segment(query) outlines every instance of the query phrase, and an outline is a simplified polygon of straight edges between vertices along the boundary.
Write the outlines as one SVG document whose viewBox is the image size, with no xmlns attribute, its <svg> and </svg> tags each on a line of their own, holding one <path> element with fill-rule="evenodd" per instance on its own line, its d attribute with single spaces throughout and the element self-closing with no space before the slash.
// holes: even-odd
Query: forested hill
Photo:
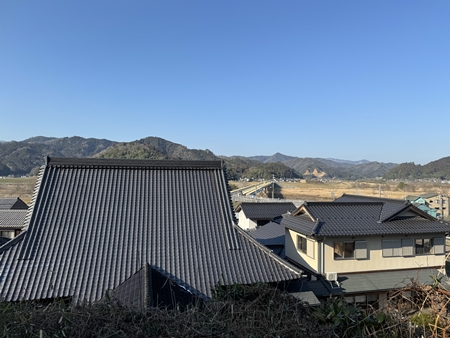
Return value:
<svg viewBox="0 0 450 338">
<path fill-rule="evenodd" d="M 386 179 L 431 179 L 450 180 L 450 157 L 445 157 L 438 160 L 429 163 L 425 165 L 417 165 L 413 163 L 403 163 L 391 169 L 385 176 Z"/>
<path fill-rule="evenodd" d="M 194 160 L 217 160 L 218 158 L 208 149 L 204 150 L 190 149 L 182 145 L 175 143 L 156 137 L 148 137 L 142 139 L 130 142 L 118 143 L 96 154 L 95 157 L 104 158 L 146 159 L 171 159 Z"/>
<path fill-rule="evenodd" d="M 171 159 L 194 160 L 223 160 L 227 168 L 227 174 L 230 179 L 238 179 L 242 177 L 249 177 L 271 179 L 274 175 L 279 178 L 297 178 L 301 176 L 292 169 L 280 163 L 262 163 L 258 161 L 242 160 L 230 157 L 218 157 L 209 150 L 190 149 L 182 145 L 156 137 L 149 137 L 134 141 L 120 143 L 108 140 L 90 139 L 76 137 L 56 138 L 39 136 L 18 142 L 6 142 L 0 143 L 0 176 L 12 175 L 17 176 L 37 173 L 40 166 L 45 163 L 44 156 L 67 157 L 87 157 L 110 158 L 141 159 Z"/>
<path fill-rule="evenodd" d="M 32 174 L 36 174 L 39 167 L 45 163 L 44 156 L 67 157 L 90 157 L 116 143 L 116 142 L 103 139 L 75 137 L 54 138 L 40 136 L 17 142 L 15 141 L 0 143 L 0 176 L 16 175 L 16 176 Z"/>
<path fill-rule="evenodd" d="M 37 136 L 23 141 L 0 142 L 0 176 L 12 175 L 16 176 L 36 174 L 40 166 L 45 163 L 44 156 L 65 157 L 88 157 L 111 158 L 144 159 L 221 160 L 225 162 L 229 179 L 235 180 L 241 178 L 257 179 L 288 178 L 321 178 L 360 179 L 380 177 L 388 179 L 415 179 L 419 178 L 450 179 L 450 157 L 446 157 L 423 166 L 412 163 L 404 163 L 400 165 L 393 163 L 370 162 L 366 160 L 358 161 L 351 161 L 316 158 L 304 158 L 289 156 L 278 153 L 271 156 L 255 156 L 251 157 L 235 156 L 218 156 L 209 150 L 190 149 L 183 145 L 171 142 L 158 137 L 148 137 L 134 141 L 121 143 L 104 139 L 73 137 L 56 138 L 52 137 Z"/>
<path fill-rule="evenodd" d="M 126 143 L 118 143 L 99 153 L 94 157 L 105 158 L 151 159 L 171 159 L 194 160 L 223 160 L 227 169 L 228 178 L 232 180 L 236 180 L 242 177 L 270 179 L 275 175 L 277 177 L 288 177 L 297 178 L 302 177 L 292 169 L 280 163 L 263 163 L 246 159 L 241 159 L 237 157 L 231 157 L 217 156 L 208 149 L 204 150 L 190 149 L 182 145 L 175 143 L 156 137 L 148 137 L 143 139 Z"/>
</svg>

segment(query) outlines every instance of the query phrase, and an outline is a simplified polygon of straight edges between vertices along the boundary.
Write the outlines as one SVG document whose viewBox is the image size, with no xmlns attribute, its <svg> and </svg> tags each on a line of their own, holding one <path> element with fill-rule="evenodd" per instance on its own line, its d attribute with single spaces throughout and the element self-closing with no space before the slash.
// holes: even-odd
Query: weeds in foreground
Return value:
<svg viewBox="0 0 450 338">
<path fill-rule="evenodd" d="M 364 308 L 346 303 L 342 298 L 330 298 L 319 307 L 313 308 L 287 294 L 263 284 L 248 286 L 234 285 L 226 287 L 220 285 L 213 291 L 217 300 L 204 303 L 200 306 L 187 307 L 183 311 L 153 308 L 143 313 L 126 308 L 111 300 L 87 306 L 71 306 L 63 301 L 56 301 L 46 304 L 32 302 L 0 303 L 0 337 L 7 337 L 322 337 L 450 337 L 450 293 L 439 288 L 439 284 L 426 286 L 414 282 L 401 290 L 393 291 L 381 309 Z"/>
</svg>

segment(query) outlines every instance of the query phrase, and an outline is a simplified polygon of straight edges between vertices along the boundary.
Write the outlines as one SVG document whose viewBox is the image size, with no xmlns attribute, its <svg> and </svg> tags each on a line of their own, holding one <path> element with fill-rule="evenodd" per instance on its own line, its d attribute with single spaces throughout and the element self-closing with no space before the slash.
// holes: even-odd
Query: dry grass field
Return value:
<svg viewBox="0 0 450 338">
<path fill-rule="evenodd" d="M 276 190 L 281 198 L 296 200 L 323 201 L 330 201 L 345 194 L 352 194 L 388 198 L 399 199 L 403 199 L 408 195 L 419 195 L 423 193 L 432 192 L 446 194 L 450 194 L 450 185 L 446 184 L 425 182 L 408 182 L 404 184 L 404 188 L 402 190 L 400 182 L 370 181 L 342 181 L 335 180 L 326 182 L 314 181 L 288 182 L 278 182 Z M 231 184 L 239 188 L 254 184 L 254 182 L 244 182 L 232 181 Z"/>
<path fill-rule="evenodd" d="M 20 197 L 25 203 L 30 204 L 35 185 L 37 177 L 26 177 L 24 178 L 0 178 L 0 197 Z"/>
<path fill-rule="evenodd" d="M 324 201 L 330 201 L 345 194 L 355 194 L 369 196 L 400 199 L 404 199 L 406 195 L 418 195 L 423 193 L 432 192 L 446 194 L 450 194 L 450 184 L 446 184 L 423 182 L 407 182 L 404 189 L 399 189 L 399 182 L 369 181 L 330 181 L 326 182 L 312 181 L 302 181 L 300 182 L 278 182 L 276 189 L 278 197 L 295 200 Z M 28 177 L 26 178 L 0 178 L 0 197 L 19 197 L 27 203 L 30 203 L 37 177 Z M 231 181 L 230 185 L 239 188 L 254 184 L 254 182 L 249 182 Z"/>
</svg>

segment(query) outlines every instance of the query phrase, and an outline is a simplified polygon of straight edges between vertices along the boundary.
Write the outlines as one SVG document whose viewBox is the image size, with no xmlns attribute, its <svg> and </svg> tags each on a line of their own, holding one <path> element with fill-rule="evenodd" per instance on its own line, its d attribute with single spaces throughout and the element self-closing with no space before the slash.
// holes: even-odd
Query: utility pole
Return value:
<svg viewBox="0 0 450 338">
<path fill-rule="evenodd" d="M 274 199 L 274 188 L 275 180 L 275 176 L 273 173 L 273 177 L 272 180 L 273 178 L 272 185 L 272 199 Z"/>
</svg>

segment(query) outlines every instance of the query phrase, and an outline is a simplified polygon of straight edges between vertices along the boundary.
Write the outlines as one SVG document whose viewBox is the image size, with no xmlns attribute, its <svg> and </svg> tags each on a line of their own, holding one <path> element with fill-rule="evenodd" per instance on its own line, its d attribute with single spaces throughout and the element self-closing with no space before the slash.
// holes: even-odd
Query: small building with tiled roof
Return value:
<svg viewBox="0 0 450 338">
<path fill-rule="evenodd" d="M 446 236 L 450 231 L 450 225 L 431 216 L 406 201 L 351 195 L 345 195 L 333 202 L 306 202 L 290 215 L 283 218 L 280 223 L 286 228 L 286 257 L 312 275 L 319 277 L 324 276 L 330 282 L 338 282 L 339 276 L 382 272 L 389 276 L 395 271 L 421 269 L 425 268 L 432 269 L 442 268 L 445 264 Z M 382 288 L 372 285 L 374 292 Z"/>
<path fill-rule="evenodd" d="M 28 205 L 22 200 L 19 197 L 15 198 L 3 197 L 1 198 L 0 199 L 0 210 L 17 210 L 19 209 L 24 210 L 28 209 Z"/>
<path fill-rule="evenodd" d="M 11 239 L 15 237 L 20 234 L 25 225 L 26 218 L 28 211 L 21 209 L 10 209 L 6 210 L 1 208 L 0 213 L 0 237 L 3 237 Z"/>
<path fill-rule="evenodd" d="M 241 228 L 245 230 L 253 230 L 258 226 L 262 226 L 277 218 L 281 217 L 283 215 L 295 210 L 297 207 L 291 202 L 241 202 L 235 209 L 236 214 L 237 212 L 238 223 Z"/>
<path fill-rule="evenodd" d="M 283 260 L 261 244 L 236 225 L 224 168 L 221 161 L 169 161 L 48 158 L 39 175 L 34 201 L 31 206 L 26 228 L 20 235 L 0 247 L 0 298 L 8 301 L 68 298 L 74 303 L 99 301 L 108 294 L 138 307 L 166 304 L 176 295 L 176 301 L 193 297 L 204 300 L 212 299 L 214 286 L 220 284 L 280 283 L 300 278 L 303 271 Z"/>
</svg>

